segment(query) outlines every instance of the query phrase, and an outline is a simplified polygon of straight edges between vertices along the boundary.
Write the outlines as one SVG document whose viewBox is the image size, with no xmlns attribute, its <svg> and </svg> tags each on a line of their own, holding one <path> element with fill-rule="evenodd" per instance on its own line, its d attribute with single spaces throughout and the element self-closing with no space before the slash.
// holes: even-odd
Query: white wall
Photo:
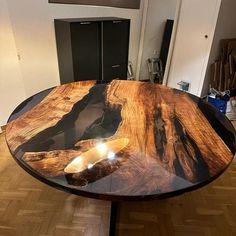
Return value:
<svg viewBox="0 0 236 236">
<path fill-rule="evenodd" d="M 46 88 L 59 84 L 59 77 L 54 29 L 53 18 L 86 17 L 96 17 L 111 16 L 122 17 L 131 19 L 130 49 L 129 58 L 133 63 L 135 69 L 139 46 L 140 33 L 142 13 L 142 8 L 139 10 L 101 7 L 55 4 L 49 4 L 47 0 L 42 0 L 38 1 L 32 0 L 10 0 L 8 4 L 11 19 L 16 43 L 17 51 L 21 57 L 20 63 L 23 80 L 25 85 L 26 95 L 29 96 Z"/>
<path fill-rule="evenodd" d="M 25 99 L 25 92 L 21 74 L 16 52 L 15 42 L 14 39 L 10 19 L 8 14 L 8 10 L 6 0 L 0 0 L 0 126 L 5 125 L 7 120 L 9 116 L 13 110 L 19 103 Z"/>
<path fill-rule="evenodd" d="M 236 12 L 235 14 L 236 8 L 236 1 L 234 0 L 222 0 L 221 6 L 219 14 L 217 23 L 214 37 L 210 55 L 207 70 L 202 93 L 204 95 L 208 93 L 208 89 L 210 77 L 210 66 L 213 62 L 219 58 L 220 50 L 220 41 L 221 39 L 232 38 L 236 38 Z"/>
<path fill-rule="evenodd" d="M 148 58 L 155 57 L 159 57 L 165 25 L 167 19 L 173 19 L 174 21 L 177 2 L 177 0 L 149 0 L 149 3 L 147 15 L 147 21 L 146 25 L 143 52 L 141 67 L 140 74 L 140 80 L 144 80 L 148 79 L 148 71 L 146 62 Z"/>
</svg>

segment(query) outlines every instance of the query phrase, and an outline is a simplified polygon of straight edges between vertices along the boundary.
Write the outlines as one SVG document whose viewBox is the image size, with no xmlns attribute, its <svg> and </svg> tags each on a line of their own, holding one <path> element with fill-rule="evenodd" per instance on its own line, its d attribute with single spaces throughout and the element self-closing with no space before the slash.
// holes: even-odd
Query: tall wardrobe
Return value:
<svg viewBox="0 0 236 236">
<path fill-rule="evenodd" d="M 77 81 L 87 80 L 110 81 L 114 79 L 120 79 L 122 80 L 127 79 L 128 57 L 129 49 L 130 19 L 108 17 L 104 18 L 84 18 L 62 19 L 54 19 L 55 27 L 58 60 L 61 84 Z"/>
</svg>

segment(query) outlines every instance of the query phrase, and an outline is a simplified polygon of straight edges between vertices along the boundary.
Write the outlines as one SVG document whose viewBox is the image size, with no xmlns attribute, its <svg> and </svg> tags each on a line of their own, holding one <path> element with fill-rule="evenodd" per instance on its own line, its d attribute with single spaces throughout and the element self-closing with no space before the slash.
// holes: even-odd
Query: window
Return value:
<svg viewBox="0 0 236 236">
<path fill-rule="evenodd" d="M 55 3 L 70 4 L 74 4 L 89 5 L 106 6 L 117 7 L 128 8 L 139 9 L 140 7 L 140 0 L 49 0 L 49 3 Z"/>
</svg>

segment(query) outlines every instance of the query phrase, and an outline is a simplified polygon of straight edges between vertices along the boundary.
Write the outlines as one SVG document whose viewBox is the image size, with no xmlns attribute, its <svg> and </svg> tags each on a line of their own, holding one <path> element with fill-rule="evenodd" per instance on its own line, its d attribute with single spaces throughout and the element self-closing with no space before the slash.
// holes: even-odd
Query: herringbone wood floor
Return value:
<svg viewBox="0 0 236 236">
<path fill-rule="evenodd" d="M 59 236 L 88 236 L 104 236 L 108 235 L 110 203 L 108 202 L 88 199 L 68 194 L 49 187 L 30 176 L 18 166 L 12 158 L 5 143 L 4 134 L 0 134 L 0 236 L 50 236 L 54 235 Z M 147 202 L 131 202 L 123 203 L 120 212 L 117 235 L 122 236 L 144 236 L 199 236 L 221 236 L 236 235 L 236 164 L 234 161 L 229 169 L 217 180 L 213 183 L 196 191 L 173 198 L 159 201 L 158 200 Z"/>
</svg>

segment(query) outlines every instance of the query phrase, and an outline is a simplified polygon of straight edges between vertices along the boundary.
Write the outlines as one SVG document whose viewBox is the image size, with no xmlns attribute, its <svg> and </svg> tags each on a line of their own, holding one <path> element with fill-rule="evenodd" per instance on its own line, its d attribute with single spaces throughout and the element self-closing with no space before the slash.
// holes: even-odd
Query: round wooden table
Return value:
<svg viewBox="0 0 236 236">
<path fill-rule="evenodd" d="M 110 235 L 114 235 L 115 230 L 116 214 L 118 202 L 126 200 L 135 201 L 156 198 L 166 198 L 196 189 L 207 184 L 224 172 L 233 159 L 235 152 L 235 131 L 229 120 L 221 113 L 208 103 L 196 97 L 183 92 L 159 85 L 141 82 L 116 80 L 106 84 L 99 84 L 94 81 L 77 82 L 63 85 L 43 91 L 31 97 L 18 106 L 10 117 L 6 130 L 6 140 L 13 157 L 22 168 L 41 181 L 56 188 L 75 194 L 98 199 L 108 200 L 112 202 L 111 215 Z"/>
</svg>

